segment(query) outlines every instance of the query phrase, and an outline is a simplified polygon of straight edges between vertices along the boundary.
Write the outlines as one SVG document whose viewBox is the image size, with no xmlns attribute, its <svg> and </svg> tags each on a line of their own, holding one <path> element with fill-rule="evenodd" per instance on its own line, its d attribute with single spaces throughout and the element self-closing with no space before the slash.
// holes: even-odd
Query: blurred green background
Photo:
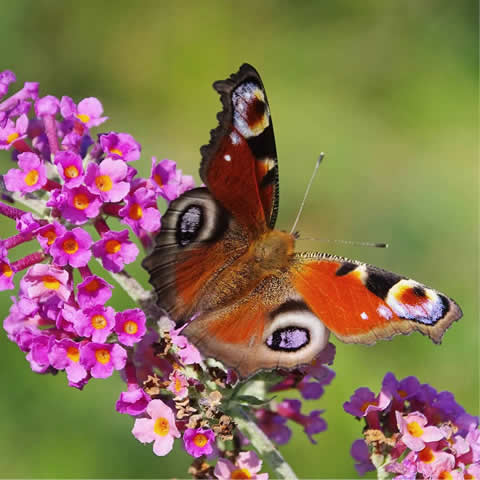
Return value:
<svg viewBox="0 0 480 480">
<path fill-rule="evenodd" d="M 194 173 L 198 180 L 199 147 L 208 141 L 220 103 L 210 83 L 225 78 L 247 60 L 259 70 L 265 83 L 274 120 L 281 179 L 279 228 L 290 229 L 318 153 L 327 153 L 299 226 L 301 234 L 321 238 L 388 242 L 391 248 L 384 250 L 300 241 L 297 249 L 326 251 L 359 259 L 414 278 L 454 297 L 464 310 L 464 318 L 447 332 L 440 347 L 418 334 L 369 347 L 337 344 L 336 377 L 321 401 L 304 403 L 306 409 L 324 408 L 329 427 L 312 446 L 300 430 L 295 430 L 292 442 L 281 449 L 300 477 L 356 478 L 349 452 L 351 442 L 361 434 L 361 425 L 343 411 L 342 405 L 356 388 L 365 385 L 377 392 L 384 374 L 391 370 L 400 378 L 411 374 L 441 390 L 451 390 L 469 413 L 478 413 L 479 392 L 477 96 L 477 4 L 473 1 L 424 0 L 399 2 L 378 0 L 303 1 L 185 2 L 61 2 L 17 0 L 2 10 L 0 21 L 1 69 L 13 69 L 20 81 L 40 81 L 41 94 L 68 95 L 78 101 L 87 96 L 98 96 L 111 120 L 100 129 L 130 132 L 143 146 L 143 159 L 135 165 L 146 175 L 152 155 L 177 161 L 185 173 Z M 114 404 L 123 386 L 118 376 L 105 381 L 91 381 L 83 393 L 67 387 L 64 376 L 42 376 L 33 374 L 18 347 L 0 335 L 0 419 L 0 477 L 106 477 L 185 477 L 189 459 L 180 449 L 165 458 L 157 457 L 130 434 L 133 420 L 114 411 Z M 8 291 L 0 297 L 1 318 L 6 316 L 10 303 Z M 2 219 L 0 226 L 5 235 L 13 233 L 13 224 Z M 112 301 L 118 309 L 128 307 L 121 294 Z M 146 275 L 138 268 L 132 269 L 146 286 Z M 4 172 L 8 165 L 8 153 L 0 156 Z"/>
</svg>

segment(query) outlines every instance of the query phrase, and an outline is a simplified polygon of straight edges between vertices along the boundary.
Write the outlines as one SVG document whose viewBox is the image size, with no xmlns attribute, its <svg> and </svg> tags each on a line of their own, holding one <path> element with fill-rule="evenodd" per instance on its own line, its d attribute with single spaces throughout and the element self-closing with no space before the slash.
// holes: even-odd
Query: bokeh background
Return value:
<svg viewBox="0 0 480 480">
<path fill-rule="evenodd" d="M 426 0 L 401 2 L 377 0 L 302 1 L 184 2 L 151 1 L 65 2 L 16 0 L 3 9 L 0 18 L 0 69 L 13 69 L 20 81 L 40 81 L 42 94 L 69 95 L 77 101 L 90 95 L 99 98 L 111 120 L 100 128 L 132 133 L 143 146 L 143 159 L 135 165 L 146 175 L 152 155 L 176 160 L 184 171 L 198 177 L 199 147 L 208 141 L 220 103 L 210 84 L 233 73 L 245 60 L 257 67 L 263 78 L 271 104 L 280 163 L 281 189 L 279 228 L 290 229 L 315 161 L 321 150 L 327 153 L 298 229 L 305 235 L 325 239 L 387 241 L 391 248 L 383 250 L 301 241 L 298 249 L 326 251 L 359 259 L 410 276 L 451 295 L 463 308 L 464 318 L 447 332 L 441 347 L 418 334 L 369 347 L 337 344 L 336 377 L 320 401 L 306 403 L 304 409 L 324 408 L 329 427 L 313 446 L 299 429 L 294 430 L 293 440 L 281 450 L 301 478 L 348 478 L 357 476 L 349 452 L 351 442 L 360 436 L 361 425 L 343 411 L 342 405 L 359 385 L 378 391 L 385 372 L 392 371 L 400 378 L 411 374 L 441 390 L 451 390 L 470 413 L 478 413 L 479 393 L 477 94 L 477 2 L 471 1 Z M 142 446 L 130 433 L 132 420 L 115 412 L 114 404 L 123 386 L 118 376 L 102 381 L 92 381 L 83 392 L 68 388 L 64 376 L 42 376 L 33 374 L 19 349 L 0 335 L 0 477 L 141 478 L 185 477 L 189 460 L 180 448 L 166 458 L 155 457 L 150 446 Z M 10 304 L 8 291 L 0 297 L 0 316 L 5 318 Z M 1 219 L 2 235 L 13 234 L 12 224 Z M 121 294 L 112 301 L 118 309 L 129 307 Z M 138 268 L 130 269 L 147 286 L 146 275 Z M 9 166 L 8 153 L 0 156 L 2 172 Z"/>
</svg>

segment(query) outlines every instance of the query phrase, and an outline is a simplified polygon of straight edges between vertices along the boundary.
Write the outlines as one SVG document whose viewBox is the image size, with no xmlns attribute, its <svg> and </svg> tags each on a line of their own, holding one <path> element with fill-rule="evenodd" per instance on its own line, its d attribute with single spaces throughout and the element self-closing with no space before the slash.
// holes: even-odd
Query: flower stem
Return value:
<svg viewBox="0 0 480 480">
<path fill-rule="evenodd" d="M 248 412 L 240 406 L 233 408 L 234 414 L 234 419 L 242 433 L 248 437 L 252 444 L 263 458 L 267 461 L 274 473 L 274 478 L 294 480 L 298 478 L 290 466 L 285 460 L 281 454 L 270 440 L 260 428 Z"/>
</svg>

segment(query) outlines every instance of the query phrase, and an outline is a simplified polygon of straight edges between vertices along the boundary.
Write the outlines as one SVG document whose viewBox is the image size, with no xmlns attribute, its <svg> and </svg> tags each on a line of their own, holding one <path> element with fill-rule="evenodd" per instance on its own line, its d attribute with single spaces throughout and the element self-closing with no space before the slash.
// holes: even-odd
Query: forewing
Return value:
<svg viewBox="0 0 480 480">
<path fill-rule="evenodd" d="M 440 342 L 445 331 L 451 324 L 463 316 L 459 306 L 451 299 L 439 292 L 408 278 L 368 265 L 324 254 L 297 254 L 291 273 L 292 284 L 311 309 L 334 334 L 341 340 L 348 343 L 372 344 L 381 339 L 388 339 L 397 334 L 407 334 L 416 330 L 428 336 L 436 343 Z"/>
<path fill-rule="evenodd" d="M 242 224 L 246 226 L 254 238 L 262 233 L 266 227 L 273 228 L 276 219 L 278 207 L 278 165 L 270 110 L 263 84 L 257 71 L 251 65 L 245 64 L 228 79 L 214 83 L 215 90 L 220 93 L 223 109 L 217 116 L 219 123 L 218 127 L 211 131 L 210 143 L 201 148 L 202 160 L 200 171 L 200 176 L 214 197 Z"/>
</svg>

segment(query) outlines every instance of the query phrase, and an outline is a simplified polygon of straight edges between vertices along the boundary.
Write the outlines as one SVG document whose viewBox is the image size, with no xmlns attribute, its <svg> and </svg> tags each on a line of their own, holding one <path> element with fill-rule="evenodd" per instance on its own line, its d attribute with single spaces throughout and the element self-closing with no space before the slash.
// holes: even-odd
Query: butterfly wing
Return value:
<svg viewBox="0 0 480 480">
<path fill-rule="evenodd" d="M 292 286 L 287 271 L 266 278 L 250 293 L 236 302 L 222 308 L 201 314 L 188 325 L 183 332 L 206 356 L 214 357 L 226 365 L 235 369 L 241 378 L 246 378 L 260 370 L 281 368 L 289 369 L 310 363 L 328 344 L 329 333 L 325 326 L 311 311 Z"/>
<path fill-rule="evenodd" d="M 453 300 L 442 294 L 415 281 L 369 265 L 323 254 L 297 254 L 290 275 L 293 286 L 302 297 L 315 315 L 341 340 L 348 343 L 372 344 L 381 339 L 388 339 L 397 334 L 407 334 L 416 330 L 430 337 L 435 343 L 439 343 L 446 329 L 462 316 L 461 309 Z"/>
<path fill-rule="evenodd" d="M 217 116 L 220 125 L 211 132 L 210 143 L 201 148 L 202 160 L 200 170 L 200 176 L 216 200 L 233 215 L 238 222 L 246 226 L 254 238 L 262 233 L 267 225 L 270 229 L 274 227 L 278 208 L 278 163 L 269 105 L 263 84 L 257 71 L 251 65 L 243 64 L 239 71 L 226 80 L 214 82 L 214 89 L 220 94 L 223 110 Z"/>
</svg>

